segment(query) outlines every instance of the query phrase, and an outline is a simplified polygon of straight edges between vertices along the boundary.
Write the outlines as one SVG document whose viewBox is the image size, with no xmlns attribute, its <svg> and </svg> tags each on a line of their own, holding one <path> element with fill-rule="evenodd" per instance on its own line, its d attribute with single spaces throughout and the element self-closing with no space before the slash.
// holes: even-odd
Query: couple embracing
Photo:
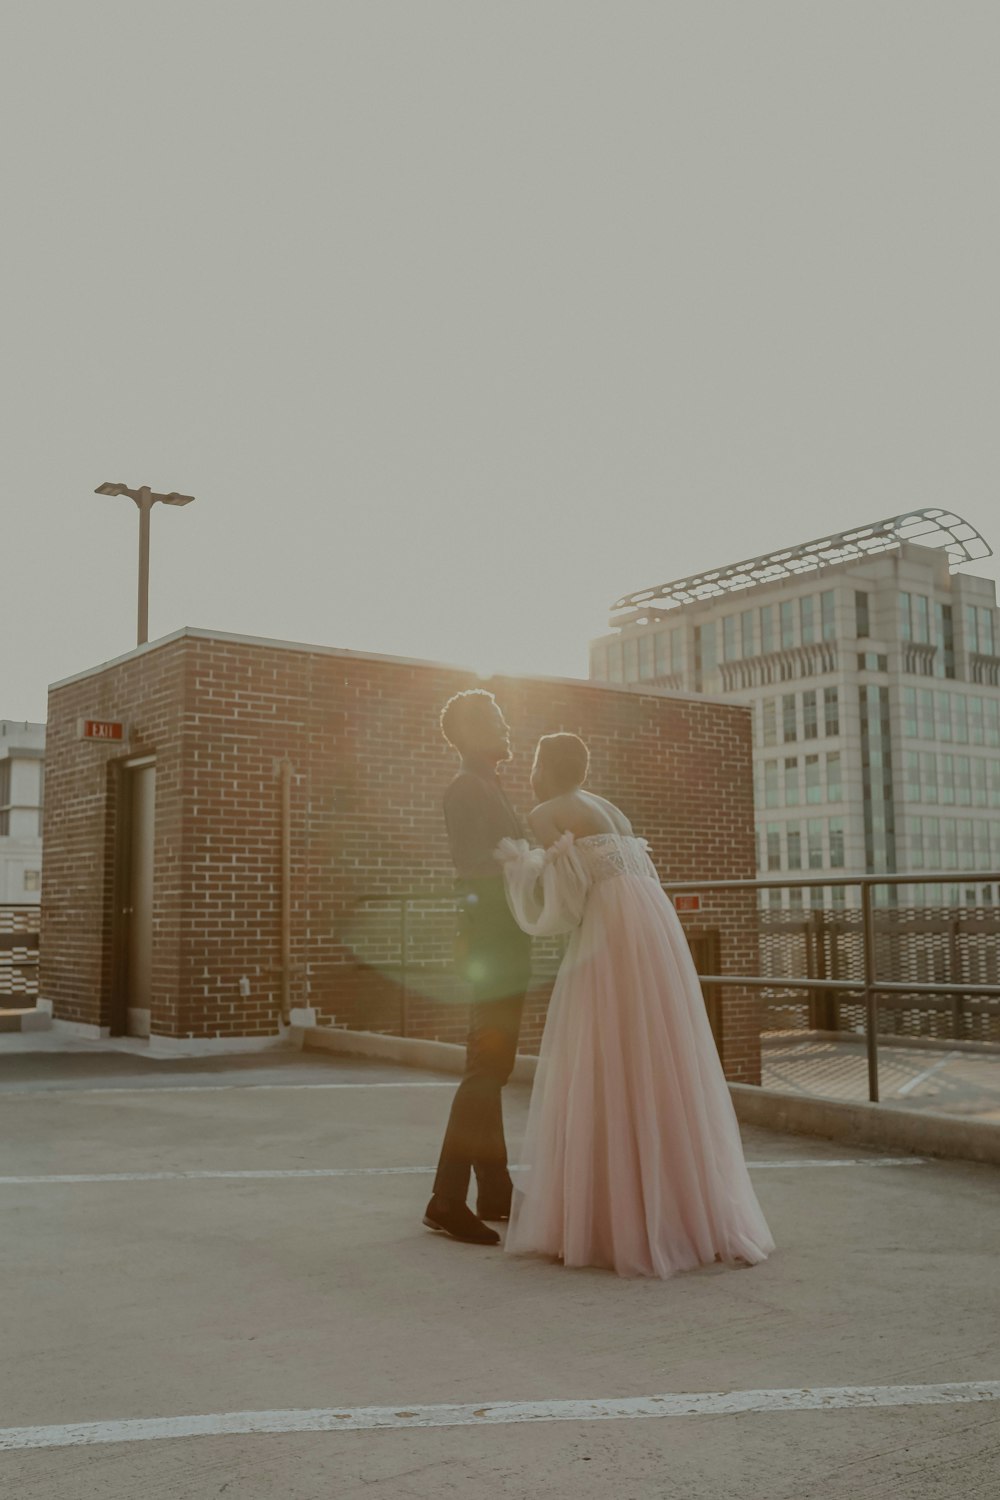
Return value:
<svg viewBox="0 0 1000 1500">
<path fill-rule="evenodd" d="M 624 1275 L 662 1277 L 718 1261 L 751 1264 L 764 1260 L 774 1245 L 746 1170 L 738 1127 L 686 939 L 642 840 L 616 805 L 584 789 L 589 755 L 575 734 L 545 735 L 537 746 L 531 780 L 537 802 L 528 819 L 538 847 L 530 848 L 497 771 L 511 756 L 509 729 L 492 694 L 474 689 L 451 698 L 440 716 L 444 736 L 461 757 L 461 769 L 444 794 L 445 819 L 458 884 L 463 971 L 474 992 L 465 1071 L 453 1101 L 424 1225 L 462 1241 L 489 1246 L 501 1242 L 490 1222 L 508 1222 L 506 1252 L 548 1256 L 570 1266 L 602 1266 Z M 503 1130 L 501 1093 L 514 1065 L 534 934 L 569 938 L 549 1005 L 532 1094 L 523 1157 L 527 1170 L 512 1189 Z M 476 1212 L 466 1203 L 472 1174 L 477 1182 Z"/>
</svg>

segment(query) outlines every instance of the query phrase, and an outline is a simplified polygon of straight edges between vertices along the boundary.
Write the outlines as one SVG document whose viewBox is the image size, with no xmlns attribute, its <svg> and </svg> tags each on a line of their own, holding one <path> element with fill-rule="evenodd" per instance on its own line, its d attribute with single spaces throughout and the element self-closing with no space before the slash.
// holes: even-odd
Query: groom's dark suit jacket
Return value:
<svg viewBox="0 0 1000 1500">
<path fill-rule="evenodd" d="M 520 838 L 525 835 L 519 816 L 506 795 L 494 765 L 463 761 L 462 768 L 444 793 L 444 813 L 460 901 L 460 966 L 474 988 L 476 1000 L 491 1000 L 525 990 L 530 974 L 531 939 L 515 923 L 507 904 L 500 864 L 494 857 L 494 850 L 504 837 Z"/>
</svg>

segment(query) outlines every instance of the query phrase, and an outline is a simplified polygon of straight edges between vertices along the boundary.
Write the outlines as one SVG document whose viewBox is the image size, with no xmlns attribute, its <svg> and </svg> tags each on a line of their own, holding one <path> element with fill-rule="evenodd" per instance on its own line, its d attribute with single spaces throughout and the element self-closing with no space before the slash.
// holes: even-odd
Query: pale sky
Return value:
<svg viewBox="0 0 1000 1500">
<path fill-rule="evenodd" d="M 125 652 L 135 643 L 136 512 L 130 501 L 92 495 L 103 480 L 196 494 L 192 507 L 154 512 L 150 637 L 187 625 L 447 661 L 477 669 L 585 676 L 587 644 L 621 593 L 912 508 L 943 505 L 966 517 L 999 549 L 1000 9 L 993 0 L 829 0 L 825 3 L 429 0 L 196 0 L 5 0 L 0 6 L 0 127 L 3 144 L 0 717 L 44 719 L 47 683 Z M 995 557 L 973 571 L 1000 578 Z"/>
</svg>

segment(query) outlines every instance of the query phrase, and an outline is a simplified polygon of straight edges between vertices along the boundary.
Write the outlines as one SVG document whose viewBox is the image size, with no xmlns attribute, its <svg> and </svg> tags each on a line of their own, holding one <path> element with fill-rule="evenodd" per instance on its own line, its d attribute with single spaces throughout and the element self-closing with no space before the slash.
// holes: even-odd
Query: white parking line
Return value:
<svg viewBox="0 0 1000 1500">
<path fill-rule="evenodd" d="M 770 1160 L 748 1161 L 747 1166 L 751 1169 L 784 1168 L 871 1167 L 903 1167 L 927 1164 L 923 1158 L 911 1156 L 900 1158 L 814 1159 Z"/>
<path fill-rule="evenodd" d="M 169 1181 L 226 1180 L 253 1180 L 295 1178 L 330 1178 L 405 1175 L 433 1175 L 436 1170 L 434 1166 L 405 1166 L 401 1167 L 356 1167 L 300 1169 L 211 1170 L 187 1170 L 140 1172 L 0 1176 L 0 1186 Z M 926 1164 L 919 1157 L 871 1159 L 808 1159 L 748 1161 L 747 1165 L 751 1170 L 774 1169 L 877 1167 L 912 1166 Z M 527 1169 L 514 1164 L 509 1170 L 516 1173 Z"/>
<path fill-rule="evenodd" d="M 736 1391 L 725 1393 L 677 1393 L 620 1399 L 482 1403 L 478 1404 L 252 1411 L 0 1429 L 0 1451 L 106 1444 L 208 1436 L 455 1427 L 565 1421 L 583 1422 L 648 1418 L 673 1418 L 886 1408 L 1000 1401 L 1000 1380 L 919 1386 L 869 1386 Z"/>
<path fill-rule="evenodd" d="M 453 1080 L 437 1081 L 295 1083 L 203 1085 L 159 1085 L 154 1080 L 142 1086 L 109 1086 L 78 1088 L 35 1088 L 17 1085 L 0 1089 L 0 1098 L 7 1094 L 22 1096 L 27 1094 L 50 1097 L 57 1096 L 137 1094 L 146 1095 L 153 1093 L 203 1093 L 229 1091 L 250 1092 L 254 1091 L 353 1090 L 386 1089 L 436 1089 L 457 1087 L 458 1077 Z"/>
<path fill-rule="evenodd" d="M 917 1074 L 897 1089 L 897 1095 L 906 1096 L 917 1086 L 931 1077 L 943 1068 L 951 1061 L 962 1055 L 958 1053 L 952 1052 Z"/>
</svg>

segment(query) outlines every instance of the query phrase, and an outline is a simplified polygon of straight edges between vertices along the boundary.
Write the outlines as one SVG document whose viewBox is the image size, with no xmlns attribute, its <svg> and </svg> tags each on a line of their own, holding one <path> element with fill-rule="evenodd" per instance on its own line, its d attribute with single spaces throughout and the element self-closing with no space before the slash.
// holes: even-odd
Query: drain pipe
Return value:
<svg viewBox="0 0 1000 1500">
<path fill-rule="evenodd" d="M 281 908 L 280 915 L 281 981 L 280 1020 L 286 1026 L 290 1025 L 291 1011 L 291 790 L 293 767 L 290 759 L 286 756 L 280 763 L 281 814 Z"/>
</svg>

